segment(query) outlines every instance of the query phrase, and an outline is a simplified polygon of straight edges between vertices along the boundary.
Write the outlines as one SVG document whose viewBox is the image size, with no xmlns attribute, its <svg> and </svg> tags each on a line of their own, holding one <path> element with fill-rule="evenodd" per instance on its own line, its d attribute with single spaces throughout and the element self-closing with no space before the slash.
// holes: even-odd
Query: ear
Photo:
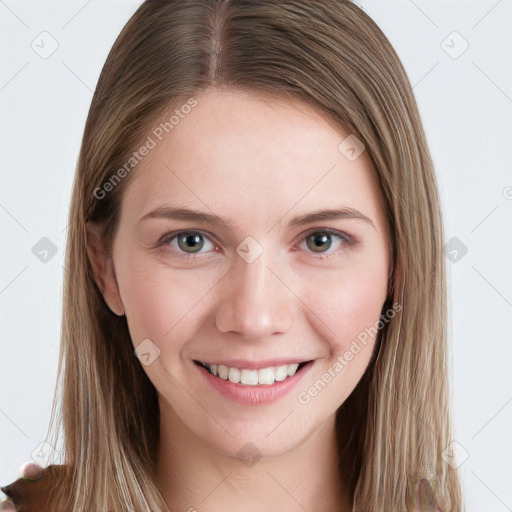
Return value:
<svg viewBox="0 0 512 512">
<path fill-rule="evenodd" d="M 86 241 L 87 253 L 93 270 L 95 281 L 103 296 L 105 301 L 112 312 L 119 316 L 124 315 L 124 307 L 120 295 L 113 261 L 111 253 L 105 249 L 103 234 L 104 224 L 95 222 L 89 221 L 86 224 Z"/>
</svg>

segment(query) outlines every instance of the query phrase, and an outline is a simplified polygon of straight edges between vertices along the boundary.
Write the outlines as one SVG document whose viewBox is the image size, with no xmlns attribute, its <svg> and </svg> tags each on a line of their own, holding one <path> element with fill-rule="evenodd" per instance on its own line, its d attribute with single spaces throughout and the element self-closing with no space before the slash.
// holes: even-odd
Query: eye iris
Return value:
<svg viewBox="0 0 512 512">
<path fill-rule="evenodd" d="M 178 236 L 178 244 L 181 250 L 188 252 L 198 252 L 203 247 L 204 243 L 203 239 L 201 235 L 197 233 L 191 234 L 186 234 Z"/>
<path fill-rule="evenodd" d="M 321 252 L 330 248 L 332 241 L 331 235 L 327 233 L 315 233 L 307 238 L 307 245 L 310 250 L 317 252 Z"/>
</svg>

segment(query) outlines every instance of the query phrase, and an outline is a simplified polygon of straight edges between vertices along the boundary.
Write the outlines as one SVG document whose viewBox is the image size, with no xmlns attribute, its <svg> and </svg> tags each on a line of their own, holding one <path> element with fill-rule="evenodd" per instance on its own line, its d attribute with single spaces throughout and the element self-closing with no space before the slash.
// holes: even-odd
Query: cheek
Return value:
<svg viewBox="0 0 512 512">
<path fill-rule="evenodd" d="M 325 335 L 325 339 L 329 342 L 331 352 L 338 354 L 343 353 L 349 349 L 353 341 L 357 339 L 366 340 L 367 344 L 373 346 L 373 337 L 367 334 L 378 322 L 386 296 L 387 288 L 387 275 L 383 266 L 380 271 L 377 265 L 372 268 L 362 266 L 346 272 L 341 271 L 338 279 L 333 277 L 331 273 L 322 285 L 317 280 L 317 286 L 307 292 L 308 303 L 315 305 L 311 308 L 322 321 L 324 325 L 322 331 Z M 361 348 L 365 349 L 365 344 L 361 342 Z"/>
<path fill-rule="evenodd" d="M 309 294 L 309 302 L 318 306 L 314 310 L 317 320 L 310 314 L 310 322 L 315 325 L 325 341 L 328 353 L 316 372 L 305 382 L 297 396 L 298 401 L 312 415 L 310 407 L 314 407 L 322 415 L 332 414 L 348 397 L 360 380 L 369 364 L 378 333 L 377 327 L 386 296 L 387 286 L 386 274 L 363 268 L 359 270 L 354 269 L 337 279 L 333 279 L 331 274 L 329 281 L 325 286 L 315 287 L 315 291 Z"/>
<path fill-rule="evenodd" d="M 148 337 L 164 352 L 175 349 L 177 345 L 172 341 L 186 338 L 187 334 L 184 330 L 193 330 L 195 318 L 202 313 L 203 308 L 207 302 L 207 296 L 221 276 L 217 276 L 215 272 L 194 272 L 193 276 L 187 271 L 173 269 L 161 262 L 150 261 L 141 257 L 124 261 L 116 267 L 121 298 L 123 302 L 132 340 L 135 346 Z"/>
</svg>

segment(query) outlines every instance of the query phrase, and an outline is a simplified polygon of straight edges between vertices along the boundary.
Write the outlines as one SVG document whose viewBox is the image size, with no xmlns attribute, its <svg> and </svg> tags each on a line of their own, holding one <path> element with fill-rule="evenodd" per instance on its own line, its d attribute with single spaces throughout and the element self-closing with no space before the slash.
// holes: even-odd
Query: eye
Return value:
<svg viewBox="0 0 512 512">
<path fill-rule="evenodd" d="M 336 252 L 336 249 L 343 245 L 351 242 L 351 238 L 343 233 L 327 229 L 311 232 L 302 239 L 306 243 L 306 247 L 311 251 L 318 254 L 323 254 Z M 330 249 L 334 249 L 331 252 Z"/>
<path fill-rule="evenodd" d="M 204 233 L 197 231 L 182 231 L 177 233 L 168 235 L 163 239 L 161 243 L 169 246 L 178 253 L 193 254 L 208 252 L 210 250 L 215 249 L 215 245 L 213 243 Z M 207 249 L 204 251 L 201 249 Z"/>
<path fill-rule="evenodd" d="M 209 252 L 218 250 L 215 244 L 204 232 L 192 230 L 169 233 L 162 238 L 158 245 L 168 248 L 170 247 L 178 256 L 185 258 L 189 256 L 194 257 L 207 254 Z M 341 249 L 343 245 L 347 245 L 353 243 L 352 238 L 341 232 L 329 229 L 318 230 L 310 232 L 301 238 L 301 248 L 304 249 L 303 244 L 305 243 L 307 251 L 315 253 L 320 257 L 324 256 L 329 256 Z"/>
</svg>

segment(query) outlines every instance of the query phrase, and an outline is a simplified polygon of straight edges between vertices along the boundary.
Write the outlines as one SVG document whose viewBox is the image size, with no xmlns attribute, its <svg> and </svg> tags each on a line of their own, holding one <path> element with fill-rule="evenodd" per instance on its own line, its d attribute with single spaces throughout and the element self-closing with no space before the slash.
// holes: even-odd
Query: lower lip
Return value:
<svg viewBox="0 0 512 512">
<path fill-rule="evenodd" d="M 276 381 L 270 385 L 261 385 L 249 386 L 229 381 L 213 375 L 204 367 L 195 363 L 194 364 L 209 384 L 218 392 L 227 398 L 239 403 L 246 405 L 252 405 L 269 404 L 277 401 L 292 390 L 310 370 L 313 365 L 313 361 L 310 361 L 299 370 L 292 376 L 287 378 L 283 381 Z"/>
</svg>

